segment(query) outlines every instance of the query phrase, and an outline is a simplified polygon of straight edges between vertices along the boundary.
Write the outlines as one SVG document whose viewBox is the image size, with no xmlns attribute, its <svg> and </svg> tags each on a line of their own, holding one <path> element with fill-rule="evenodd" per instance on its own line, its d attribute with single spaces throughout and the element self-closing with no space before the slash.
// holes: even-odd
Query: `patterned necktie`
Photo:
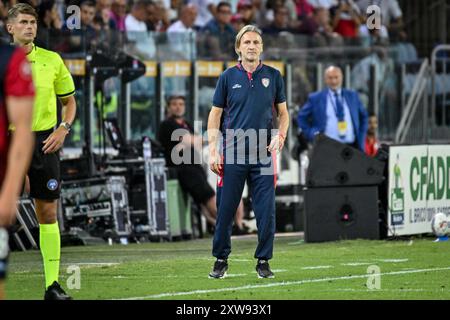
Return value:
<svg viewBox="0 0 450 320">
<path fill-rule="evenodd" d="M 337 91 L 334 92 L 334 93 L 336 105 L 336 114 L 339 121 L 343 121 L 344 119 L 344 108 L 340 99 L 339 98 Z"/>
</svg>

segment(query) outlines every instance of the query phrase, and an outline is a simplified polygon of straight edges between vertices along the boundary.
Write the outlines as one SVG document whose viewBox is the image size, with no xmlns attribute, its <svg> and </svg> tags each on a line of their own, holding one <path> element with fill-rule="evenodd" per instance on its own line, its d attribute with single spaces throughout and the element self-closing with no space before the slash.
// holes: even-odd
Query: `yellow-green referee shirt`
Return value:
<svg viewBox="0 0 450 320">
<path fill-rule="evenodd" d="M 33 45 L 33 49 L 27 56 L 28 59 L 32 66 L 32 70 L 33 78 L 36 90 L 36 94 L 33 115 L 32 131 L 42 131 L 51 129 L 56 125 L 57 119 L 56 97 L 64 98 L 74 95 L 75 91 L 74 83 L 71 75 L 60 56 L 55 52 L 44 49 Z"/>
</svg>

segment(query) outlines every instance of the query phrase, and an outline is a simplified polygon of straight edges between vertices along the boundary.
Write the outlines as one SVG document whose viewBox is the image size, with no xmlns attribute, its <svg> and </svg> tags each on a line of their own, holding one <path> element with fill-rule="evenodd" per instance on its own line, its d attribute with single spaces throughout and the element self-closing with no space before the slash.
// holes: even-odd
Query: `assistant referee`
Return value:
<svg viewBox="0 0 450 320">
<path fill-rule="evenodd" d="M 76 115 L 75 89 L 73 80 L 62 59 L 57 53 L 37 47 L 33 44 L 37 31 L 37 13 L 29 4 L 18 3 L 8 11 L 7 28 L 13 39 L 14 44 L 23 48 L 32 66 L 32 72 L 36 90 L 36 95 L 33 114 L 32 129 L 35 135 L 35 147 L 28 175 L 30 186 L 30 195 L 35 201 L 36 214 L 40 225 L 40 247 L 43 259 L 45 278 L 45 291 L 44 300 L 67 300 L 71 299 L 58 284 L 60 257 L 60 232 L 56 217 L 57 209 L 57 200 L 60 196 L 60 162 L 58 152 L 63 145 L 66 136 L 69 132 Z M 56 96 L 62 102 L 62 122 L 57 125 L 57 113 Z"/>
</svg>

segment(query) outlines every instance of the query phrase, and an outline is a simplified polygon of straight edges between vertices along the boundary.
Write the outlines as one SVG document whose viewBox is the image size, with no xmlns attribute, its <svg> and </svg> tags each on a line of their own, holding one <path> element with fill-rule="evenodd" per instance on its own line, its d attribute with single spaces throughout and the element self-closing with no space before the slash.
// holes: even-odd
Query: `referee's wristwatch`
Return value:
<svg viewBox="0 0 450 320">
<path fill-rule="evenodd" d="M 69 133 L 71 129 L 71 124 L 67 122 L 61 122 L 60 127 L 64 127 L 67 131 Z"/>
</svg>

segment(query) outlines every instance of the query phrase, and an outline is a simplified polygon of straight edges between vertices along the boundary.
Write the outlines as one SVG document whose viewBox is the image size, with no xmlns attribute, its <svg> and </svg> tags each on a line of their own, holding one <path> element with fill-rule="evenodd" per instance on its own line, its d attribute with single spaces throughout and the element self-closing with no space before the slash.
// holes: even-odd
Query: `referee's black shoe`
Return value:
<svg viewBox="0 0 450 320">
<path fill-rule="evenodd" d="M 274 274 L 270 269 L 270 268 L 269 264 L 267 260 L 258 260 L 258 262 L 256 266 L 256 270 L 258 275 L 258 278 L 274 278 Z"/>
<path fill-rule="evenodd" d="M 68 295 L 66 293 L 61 287 L 58 282 L 54 281 L 52 285 L 48 287 L 46 291 L 45 292 L 44 300 L 72 300 L 72 298 Z"/>
<path fill-rule="evenodd" d="M 221 259 L 217 259 L 214 264 L 213 270 L 209 273 L 209 278 L 220 279 L 225 277 L 228 269 L 228 265 L 227 260 Z"/>
</svg>

